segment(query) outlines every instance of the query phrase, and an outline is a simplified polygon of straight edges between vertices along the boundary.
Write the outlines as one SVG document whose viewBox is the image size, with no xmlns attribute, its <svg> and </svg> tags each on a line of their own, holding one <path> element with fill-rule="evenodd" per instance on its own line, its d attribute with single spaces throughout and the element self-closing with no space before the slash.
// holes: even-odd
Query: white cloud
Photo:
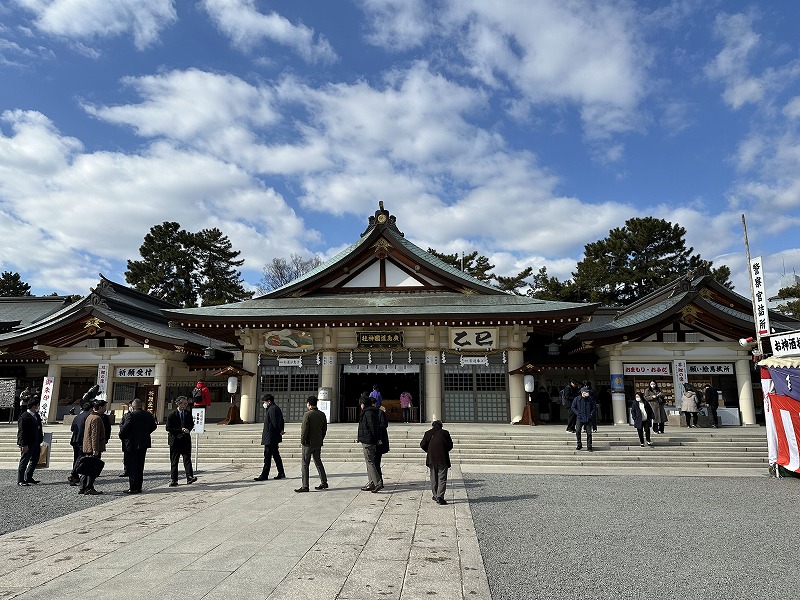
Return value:
<svg viewBox="0 0 800 600">
<path fill-rule="evenodd" d="M 365 39 L 368 43 L 394 51 L 402 51 L 421 46 L 434 30 L 434 15 L 426 8 L 424 0 L 360 0 L 360 4 L 367 18 L 369 29 Z"/>
<path fill-rule="evenodd" d="M 275 12 L 264 14 L 258 11 L 253 0 L 203 0 L 203 4 L 207 12 L 221 32 L 230 38 L 233 44 L 244 51 L 249 51 L 266 40 L 292 48 L 308 62 L 330 63 L 336 61 L 338 57 L 327 39 L 322 36 L 315 37 L 314 30 L 302 24 L 292 24 L 289 20 Z"/>
<path fill-rule="evenodd" d="M 494 88 L 507 82 L 533 103 L 557 104 L 567 102 L 578 107 L 589 139 L 603 139 L 610 135 L 631 131 L 638 127 L 637 108 L 646 91 L 646 67 L 649 62 L 649 51 L 635 35 L 635 13 L 623 4 L 612 7 L 594 3 L 568 3 L 549 1 L 532 3 L 520 0 L 499 4 L 473 0 L 450 2 L 446 22 L 460 37 L 460 49 L 473 75 Z"/>
<path fill-rule="evenodd" d="M 786 104 L 783 109 L 783 113 L 788 119 L 795 120 L 800 120 L 800 96 L 796 96 L 789 100 Z"/>
<path fill-rule="evenodd" d="M 16 0 L 17 4 L 27 9 L 35 14 L 35 25 L 38 30 L 48 34 L 81 40 L 118 36 L 129 33 L 133 35 L 136 47 L 141 50 L 156 42 L 161 31 L 177 21 L 177 15 L 173 0 Z"/>
<path fill-rule="evenodd" d="M 85 290 L 87 281 L 96 281 L 98 268 L 111 269 L 104 274 L 121 281 L 126 259 L 136 259 L 143 238 L 152 226 L 168 220 L 179 222 L 186 230 L 196 231 L 204 227 L 219 226 L 246 260 L 244 271 L 252 282 L 258 280 L 262 266 L 273 257 L 295 252 L 309 254 L 306 245 L 319 241 L 319 233 L 308 230 L 281 196 L 235 165 L 195 152 L 179 149 L 160 141 L 138 154 L 107 152 L 86 153 L 78 140 L 62 136 L 48 119 L 39 113 L 16 111 L 3 113 L 3 121 L 10 124 L 11 135 L 0 135 L 0 222 L 7 224 L 9 233 L 0 246 L 0 260 L 4 268 L 28 273 L 25 279 L 37 288 L 71 293 Z M 57 269 L 60 277 L 51 280 L 51 273 Z"/>
</svg>

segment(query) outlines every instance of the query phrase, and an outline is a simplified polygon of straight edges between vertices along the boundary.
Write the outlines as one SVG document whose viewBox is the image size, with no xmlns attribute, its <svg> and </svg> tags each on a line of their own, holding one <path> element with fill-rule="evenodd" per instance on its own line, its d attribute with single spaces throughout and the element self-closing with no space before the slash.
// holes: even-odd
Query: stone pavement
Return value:
<svg viewBox="0 0 800 600">
<path fill-rule="evenodd" d="M 387 598 L 409 600 L 435 596 L 439 600 L 491 597 L 460 468 L 451 468 L 446 507 L 432 502 L 425 465 L 384 464 L 385 489 L 377 494 L 359 491 L 366 478 L 363 463 L 326 463 L 330 490 L 297 494 L 299 465 L 287 464 L 288 480 L 253 482 L 258 469 L 203 471 L 200 480 L 191 486 L 161 487 L 137 496 L 125 497 L 0 537 L 0 599 L 62 599 L 169 600 L 173 598 L 302 600 Z M 320 483 L 312 466 L 311 486 Z"/>
</svg>

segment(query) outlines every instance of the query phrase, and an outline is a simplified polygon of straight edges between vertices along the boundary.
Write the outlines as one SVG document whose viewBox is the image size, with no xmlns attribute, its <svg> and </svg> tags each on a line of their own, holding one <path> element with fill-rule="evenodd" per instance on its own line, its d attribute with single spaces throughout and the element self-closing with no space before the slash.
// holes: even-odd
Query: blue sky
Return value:
<svg viewBox="0 0 800 600">
<path fill-rule="evenodd" d="M 798 2 L 679 1 L 667 2 L 528 0 L 310 0 L 306 1 L 220 0 L 0 0 L 0 269 L 20 272 L 36 293 L 86 293 L 102 274 L 123 283 L 126 260 L 139 258 L 138 248 L 152 225 L 175 220 L 189 231 L 218 226 L 242 253 L 244 280 L 255 286 L 267 261 L 294 253 L 331 255 L 357 238 L 382 199 L 410 241 L 450 252 L 477 250 L 490 257 L 500 275 L 545 265 L 551 275 L 569 278 L 585 246 L 632 217 L 656 216 L 685 226 L 688 243 L 708 259 L 731 267 L 736 291 L 748 295 L 741 216 L 746 215 L 752 255 L 763 255 L 769 292 L 776 292 L 781 274 L 800 269 L 800 51 Z"/>
</svg>

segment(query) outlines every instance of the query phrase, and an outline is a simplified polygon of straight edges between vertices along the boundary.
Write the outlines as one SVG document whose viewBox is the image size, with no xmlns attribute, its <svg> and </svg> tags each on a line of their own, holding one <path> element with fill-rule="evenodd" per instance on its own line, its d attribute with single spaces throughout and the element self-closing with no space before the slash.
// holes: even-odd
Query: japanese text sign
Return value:
<svg viewBox="0 0 800 600">
<path fill-rule="evenodd" d="M 752 286 L 754 312 L 756 331 L 759 337 L 769 335 L 770 329 L 769 316 L 767 306 L 767 297 L 763 270 L 762 257 L 758 256 L 750 260 L 750 271 Z"/>
<path fill-rule="evenodd" d="M 485 350 L 490 348 L 497 347 L 499 335 L 499 328 L 479 328 L 467 327 L 465 328 L 449 328 L 449 332 L 450 348 L 456 350 L 472 350 L 476 351 Z"/>
</svg>

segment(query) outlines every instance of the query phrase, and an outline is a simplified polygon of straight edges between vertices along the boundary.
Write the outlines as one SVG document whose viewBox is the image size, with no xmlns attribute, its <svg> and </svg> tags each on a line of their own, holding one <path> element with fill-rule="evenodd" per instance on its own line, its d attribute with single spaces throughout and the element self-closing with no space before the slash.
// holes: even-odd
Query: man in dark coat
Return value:
<svg viewBox="0 0 800 600">
<path fill-rule="evenodd" d="M 719 396 L 718 391 L 709 385 L 706 385 L 705 390 L 705 400 L 709 409 L 711 425 L 709 426 L 714 428 L 718 427 L 719 422 L 718 421 L 717 410 L 719 406 Z"/>
<path fill-rule="evenodd" d="M 171 478 L 170 487 L 178 486 L 178 458 L 183 457 L 184 469 L 188 485 L 198 480 L 194 475 L 191 460 L 191 432 L 194 427 L 194 421 L 188 406 L 189 402 L 187 396 L 179 396 L 176 400 L 177 408 L 167 416 L 165 428 L 168 433 L 168 443 L 170 450 Z"/>
<path fill-rule="evenodd" d="M 425 433 L 420 443 L 420 447 L 426 452 L 426 464 L 429 468 L 433 500 L 442 506 L 447 504 L 444 496 L 446 491 L 447 475 L 450 465 L 449 452 L 453 447 L 452 439 L 448 431 L 443 429 L 442 421 L 436 420 L 432 422 L 432 428 Z"/>
<path fill-rule="evenodd" d="M 18 469 L 18 486 L 27 486 L 40 483 L 32 478 L 39 460 L 41 444 L 44 438 L 41 418 L 38 412 L 40 403 L 39 395 L 31 395 L 26 402 L 27 410 L 19 416 L 17 444 L 20 448 L 21 456 Z"/>
<path fill-rule="evenodd" d="M 587 451 L 593 452 L 592 441 L 592 432 L 594 420 L 596 413 L 596 403 L 591 394 L 591 389 L 587 387 L 583 387 L 580 391 L 580 395 L 574 399 L 571 408 L 571 412 L 576 416 L 576 431 L 577 443 L 576 450 L 582 449 L 581 436 L 581 430 L 586 429 Z"/>
<path fill-rule="evenodd" d="M 82 455 L 82 451 L 85 422 L 92 410 L 92 401 L 84 401 L 81 407 L 81 411 L 73 420 L 71 426 L 71 436 L 70 443 L 73 448 L 74 458 L 72 470 L 67 480 L 71 486 L 77 486 L 81 479 L 76 470 L 78 461 Z"/>
<path fill-rule="evenodd" d="M 382 443 L 380 429 L 379 409 L 373 406 L 373 399 L 368 396 L 361 399 L 362 412 L 359 422 L 357 439 L 362 445 L 369 483 L 362 487 L 362 491 L 368 491 L 376 493 L 383 488 L 383 482 L 380 477 L 375 461 L 378 450 L 378 445 Z"/>
<path fill-rule="evenodd" d="M 129 480 L 129 489 L 124 493 L 135 494 L 142 492 L 143 475 L 147 449 L 151 447 L 151 433 L 158 427 L 153 415 L 146 411 L 142 410 L 142 400 L 134 399 L 131 404 L 132 410 L 125 417 L 120 425 L 119 436 L 122 441 L 126 468 Z"/>
<path fill-rule="evenodd" d="M 282 459 L 280 455 L 279 448 L 284 432 L 284 419 L 282 411 L 274 402 L 274 397 L 270 394 L 266 394 L 262 400 L 265 411 L 265 415 L 261 443 L 264 447 L 264 463 L 261 474 L 253 479 L 256 481 L 267 481 L 272 461 L 274 459 L 277 470 L 277 474 L 274 479 L 281 479 L 286 478 Z"/>
<path fill-rule="evenodd" d="M 309 466 L 312 458 L 321 480 L 320 485 L 315 487 L 316 491 L 328 489 L 327 477 L 325 469 L 321 459 L 321 450 L 327 430 L 327 419 L 324 413 L 318 410 L 317 405 L 318 400 L 314 395 L 307 398 L 307 410 L 303 417 L 301 425 L 301 440 L 302 454 L 301 487 L 293 490 L 298 493 L 309 492 Z"/>
</svg>

